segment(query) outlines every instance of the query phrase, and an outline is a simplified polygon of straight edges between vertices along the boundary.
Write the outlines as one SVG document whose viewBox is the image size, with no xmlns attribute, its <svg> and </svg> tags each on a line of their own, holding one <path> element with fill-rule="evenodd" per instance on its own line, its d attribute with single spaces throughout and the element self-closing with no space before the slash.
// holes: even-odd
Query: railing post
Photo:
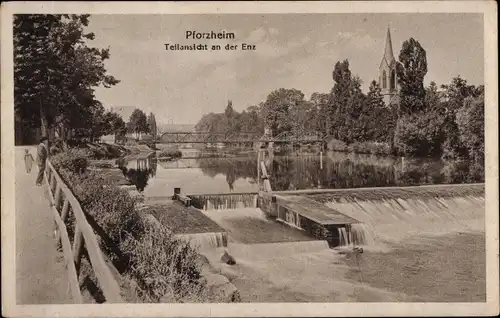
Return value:
<svg viewBox="0 0 500 318">
<path fill-rule="evenodd" d="M 63 224 L 65 224 L 67 217 L 69 209 L 69 202 L 65 197 L 61 213 L 61 217 Z M 57 247 L 59 251 L 62 248 L 61 235 L 58 229 L 56 235 Z"/>
<path fill-rule="evenodd" d="M 76 224 L 75 229 L 74 239 L 73 246 L 73 255 L 75 266 L 77 277 L 78 279 L 79 275 L 79 272 L 80 268 L 81 258 L 83 243 L 83 236 L 78 224 Z"/>
<path fill-rule="evenodd" d="M 54 193 L 55 189 L 56 182 L 56 178 L 55 178 L 54 174 L 51 174 L 50 187 L 51 192 Z"/>
<path fill-rule="evenodd" d="M 48 164 L 46 164 L 45 169 L 45 174 L 44 172 L 46 179 L 47 177 L 47 182 L 48 180 L 50 185 L 51 172 L 51 170 Z"/>
<path fill-rule="evenodd" d="M 61 196 L 61 192 L 62 192 L 61 188 L 57 183 L 56 185 L 55 198 L 54 202 L 56 210 L 60 211 L 59 210 Z"/>
</svg>

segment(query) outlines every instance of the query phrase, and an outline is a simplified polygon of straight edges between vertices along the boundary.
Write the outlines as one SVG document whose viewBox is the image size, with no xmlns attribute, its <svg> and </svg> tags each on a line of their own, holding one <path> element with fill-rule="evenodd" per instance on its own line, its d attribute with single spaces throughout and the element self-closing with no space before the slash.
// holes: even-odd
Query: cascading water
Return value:
<svg viewBox="0 0 500 318">
<path fill-rule="evenodd" d="M 414 235 L 422 234 L 437 235 L 455 232 L 476 231 L 484 231 L 485 197 L 467 195 L 451 197 L 430 196 L 419 198 L 385 198 L 378 200 L 363 200 L 347 196 L 325 203 L 330 207 L 361 222 L 347 227 L 338 229 L 339 241 L 341 245 L 369 245 L 391 241 L 399 241 Z"/>
<path fill-rule="evenodd" d="M 195 234 L 182 234 L 176 235 L 176 237 L 183 240 L 188 241 L 193 248 L 201 250 L 214 249 L 212 248 L 227 247 L 227 233 L 197 233 Z"/>
<path fill-rule="evenodd" d="M 194 206 L 198 208 L 206 211 L 211 210 L 222 210 L 242 208 L 255 208 L 257 205 L 257 194 L 249 193 L 251 194 L 225 194 L 203 195 L 195 195 L 189 196 L 192 200 Z"/>
<path fill-rule="evenodd" d="M 337 228 L 339 239 L 339 246 L 358 246 L 373 245 L 375 242 L 374 235 L 373 231 L 371 227 L 363 223 L 354 223 L 345 227 L 341 227 Z"/>
<path fill-rule="evenodd" d="M 349 240 L 347 230 L 345 227 L 340 227 L 339 229 L 338 227 L 339 241 L 339 246 L 348 246 L 349 244 Z"/>
</svg>

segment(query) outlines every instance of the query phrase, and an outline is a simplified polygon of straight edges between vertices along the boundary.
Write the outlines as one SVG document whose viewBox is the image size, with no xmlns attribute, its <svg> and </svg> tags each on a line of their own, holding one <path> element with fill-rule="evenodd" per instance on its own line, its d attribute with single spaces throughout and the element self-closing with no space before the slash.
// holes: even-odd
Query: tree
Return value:
<svg viewBox="0 0 500 318">
<path fill-rule="evenodd" d="M 243 111 L 240 117 L 240 121 L 242 125 L 241 130 L 247 132 L 254 132 L 262 134 L 264 131 L 264 123 L 262 113 L 262 109 L 258 106 L 250 106 L 244 111 Z"/>
<path fill-rule="evenodd" d="M 235 112 L 232 106 L 232 101 L 230 100 L 229 99 L 228 104 L 226 108 L 224 113 L 227 118 L 232 118 L 235 114 Z"/>
<path fill-rule="evenodd" d="M 352 77 L 351 72 L 349 69 L 349 64 L 348 60 L 344 60 L 344 61 L 336 63 L 332 74 L 332 78 L 334 82 L 334 85 L 331 92 L 328 110 L 329 124 L 328 130 L 336 139 L 342 139 L 341 132 L 345 128 L 346 106 L 349 96 Z"/>
<path fill-rule="evenodd" d="M 236 133 L 241 131 L 241 123 L 239 118 L 239 114 L 235 111 L 232 105 L 232 101 L 230 100 L 229 100 L 222 117 L 219 121 L 219 132 L 230 133 Z"/>
<path fill-rule="evenodd" d="M 365 97 L 361 90 L 361 79 L 357 76 L 353 76 L 349 68 L 349 64 L 348 59 L 335 64 L 332 77 L 335 83 L 330 94 L 329 109 L 329 119 L 330 131 L 334 137 L 347 143 L 363 140 L 363 124 L 358 120 L 365 103 Z"/>
<path fill-rule="evenodd" d="M 40 127 L 44 136 L 48 136 L 48 129 L 57 125 L 62 129 L 69 128 L 92 129 L 91 118 L 100 111 L 101 105 L 94 97 L 94 88 L 98 86 L 110 87 L 120 82 L 113 77 L 108 75 L 103 62 L 109 58 L 109 49 L 101 50 L 87 46 L 87 42 L 94 39 L 94 34 L 83 32 L 89 23 L 89 15 L 49 15 L 23 14 L 14 16 L 14 102 L 16 112 L 26 124 L 32 127 Z"/>
<path fill-rule="evenodd" d="M 313 105 L 314 109 L 312 113 L 313 118 L 311 119 L 314 123 L 315 130 L 322 132 L 326 136 L 329 134 L 328 129 L 328 122 L 329 118 L 328 114 L 328 110 L 329 94 L 315 92 L 311 96 L 310 101 Z"/>
<path fill-rule="evenodd" d="M 107 124 L 108 122 L 109 131 L 107 131 L 107 134 L 115 134 L 115 136 L 124 136 L 126 132 L 126 125 L 121 116 L 114 112 L 107 112 L 105 116 L 106 120 Z"/>
<path fill-rule="evenodd" d="M 461 142 L 467 150 L 469 158 L 476 162 L 484 164 L 484 95 L 480 95 L 479 97 L 467 97 L 464 101 L 463 106 L 457 111 L 456 118 L 457 128 L 459 133 L 458 135 Z"/>
<path fill-rule="evenodd" d="M 425 91 L 423 83 L 427 70 L 427 65 L 426 52 L 417 40 L 411 38 L 403 43 L 399 56 L 399 61 L 396 65 L 396 69 L 398 80 L 400 87 L 400 112 L 403 114 L 410 114 L 424 110 L 425 106 Z"/>
<path fill-rule="evenodd" d="M 446 138 L 442 146 L 443 158 L 462 158 L 468 156 L 468 150 L 459 137 L 459 130 L 457 124 L 456 118 L 458 110 L 462 108 L 466 99 L 470 97 L 475 98 L 479 97 L 483 91 L 482 87 L 476 87 L 472 85 L 468 85 L 466 80 L 461 78 L 462 77 L 458 76 L 453 78 L 450 84 L 442 85 L 446 101 L 441 104 L 440 109 L 440 114 L 444 118 L 442 128 Z"/>
<path fill-rule="evenodd" d="M 155 117 L 153 113 L 151 111 L 149 115 L 148 114 L 147 122 L 148 130 L 155 139 L 157 135 L 157 125 Z"/>
<path fill-rule="evenodd" d="M 217 123 L 219 119 L 219 114 L 214 113 L 210 113 L 202 116 L 202 117 L 195 126 L 195 130 L 199 132 L 215 132 L 217 128 Z"/>
<path fill-rule="evenodd" d="M 394 144 L 399 154 L 423 157 L 435 156 L 440 154 L 440 148 L 444 138 L 443 132 L 441 128 L 442 124 L 442 118 L 434 115 L 432 112 L 420 112 L 408 115 L 404 115 L 398 120 L 395 133 Z"/>
<path fill-rule="evenodd" d="M 440 95 L 438 91 L 438 87 L 436 83 L 433 81 L 431 81 L 429 86 L 425 90 L 425 101 L 426 109 L 430 111 L 440 111 L 441 109 Z"/>
<path fill-rule="evenodd" d="M 133 133 L 135 133 L 138 138 L 140 138 L 141 133 L 148 133 L 149 131 L 147 123 L 147 118 L 144 112 L 140 109 L 136 108 L 131 115 L 129 119 L 129 121 L 128 130 Z"/>
<path fill-rule="evenodd" d="M 381 139 L 381 135 L 384 135 L 383 131 L 383 122 L 378 121 L 380 120 L 381 110 L 386 108 L 381 94 L 381 90 L 379 86 L 376 81 L 371 81 L 365 104 L 361 111 L 359 118 L 360 123 L 363 125 L 363 140 L 377 140 Z"/>
<path fill-rule="evenodd" d="M 270 93 L 263 105 L 263 111 L 265 120 L 265 124 L 269 127 L 274 137 L 282 132 L 288 131 L 292 128 L 292 124 L 290 114 L 291 109 L 302 103 L 305 95 L 300 91 L 296 89 L 287 89 L 281 88 Z"/>
</svg>

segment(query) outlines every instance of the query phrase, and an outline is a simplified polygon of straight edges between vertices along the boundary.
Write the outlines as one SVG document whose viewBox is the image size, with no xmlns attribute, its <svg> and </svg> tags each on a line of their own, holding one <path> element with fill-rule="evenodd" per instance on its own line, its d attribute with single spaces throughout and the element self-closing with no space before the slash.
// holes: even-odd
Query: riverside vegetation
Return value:
<svg viewBox="0 0 500 318">
<path fill-rule="evenodd" d="M 136 302 L 189 302 L 226 301 L 210 291 L 209 285 L 203 274 L 204 267 L 209 266 L 188 242 L 175 238 L 170 230 L 156 223 L 147 220 L 147 209 L 139 211 L 138 204 L 140 199 L 131 197 L 127 191 L 112 184 L 98 171 L 86 170 L 89 163 L 88 154 L 85 150 L 70 148 L 66 151 L 57 153 L 50 159 L 60 175 L 79 201 L 97 235 L 102 251 L 113 263 L 121 276 L 121 285 L 124 297 L 127 301 Z M 88 257 L 83 256 L 81 282 L 95 302 L 99 302 L 103 300 L 98 288 L 96 279 L 91 269 Z M 73 237 L 74 230 L 74 219 L 69 219 L 67 224 L 69 237 Z"/>
<path fill-rule="evenodd" d="M 469 85 L 466 80 L 459 76 L 452 79 L 450 83 L 439 86 L 433 81 L 426 88 L 423 81 L 427 71 L 426 52 L 417 40 L 411 38 L 403 43 L 396 66 L 400 101 L 399 106 L 386 106 L 383 100 L 379 83 L 372 81 L 366 94 L 361 91 L 361 78 L 351 73 L 348 59 L 336 63 L 332 72 L 333 86 L 329 93 L 313 93 L 308 101 L 301 90 L 280 88 L 269 93 L 265 101 L 250 107 L 240 113 L 234 110 L 231 100 L 223 113 L 210 113 L 203 116 L 194 128 L 199 131 L 234 133 L 243 132 L 257 132 L 263 134 L 267 126 L 274 137 L 285 131 L 316 131 L 330 137 L 328 144 L 329 150 L 348 152 L 384 155 L 399 155 L 411 157 L 440 157 L 447 160 L 469 160 L 484 164 L 484 86 Z"/>
</svg>

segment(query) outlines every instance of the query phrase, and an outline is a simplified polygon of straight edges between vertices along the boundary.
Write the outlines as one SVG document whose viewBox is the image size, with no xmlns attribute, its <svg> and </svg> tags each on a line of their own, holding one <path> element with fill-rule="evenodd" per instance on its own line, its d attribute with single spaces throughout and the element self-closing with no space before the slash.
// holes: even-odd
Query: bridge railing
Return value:
<svg viewBox="0 0 500 318">
<path fill-rule="evenodd" d="M 304 130 L 290 131 L 283 132 L 273 138 L 256 132 L 165 132 L 155 141 L 163 143 L 243 143 L 266 142 L 291 143 L 310 142 L 323 142 L 324 138 L 323 134 L 315 131 L 310 132 Z"/>
<path fill-rule="evenodd" d="M 57 241 L 61 243 L 65 261 L 67 265 L 70 291 L 73 299 L 75 303 L 83 303 L 83 300 L 79 284 L 79 275 L 81 260 L 85 248 L 88 254 L 92 268 L 101 289 L 107 302 L 114 303 L 119 303 L 123 302 L 120 292 L 119 284 L 113 275 L 110 268 L 106 262 L 105 257 L 99 247 L 97 238 L 84 213 L 78 201 L 72 192 L 63 181 L 50 161 L 46 161 L 45 180 L 49 189 L 49 199 L 51 204 L 51 208 L 57 225 Z M 72 247 L 65 223 L 69 216 L 70 210 L 75 218 L 75 225 L 73 245 Z"/>
</svg>

